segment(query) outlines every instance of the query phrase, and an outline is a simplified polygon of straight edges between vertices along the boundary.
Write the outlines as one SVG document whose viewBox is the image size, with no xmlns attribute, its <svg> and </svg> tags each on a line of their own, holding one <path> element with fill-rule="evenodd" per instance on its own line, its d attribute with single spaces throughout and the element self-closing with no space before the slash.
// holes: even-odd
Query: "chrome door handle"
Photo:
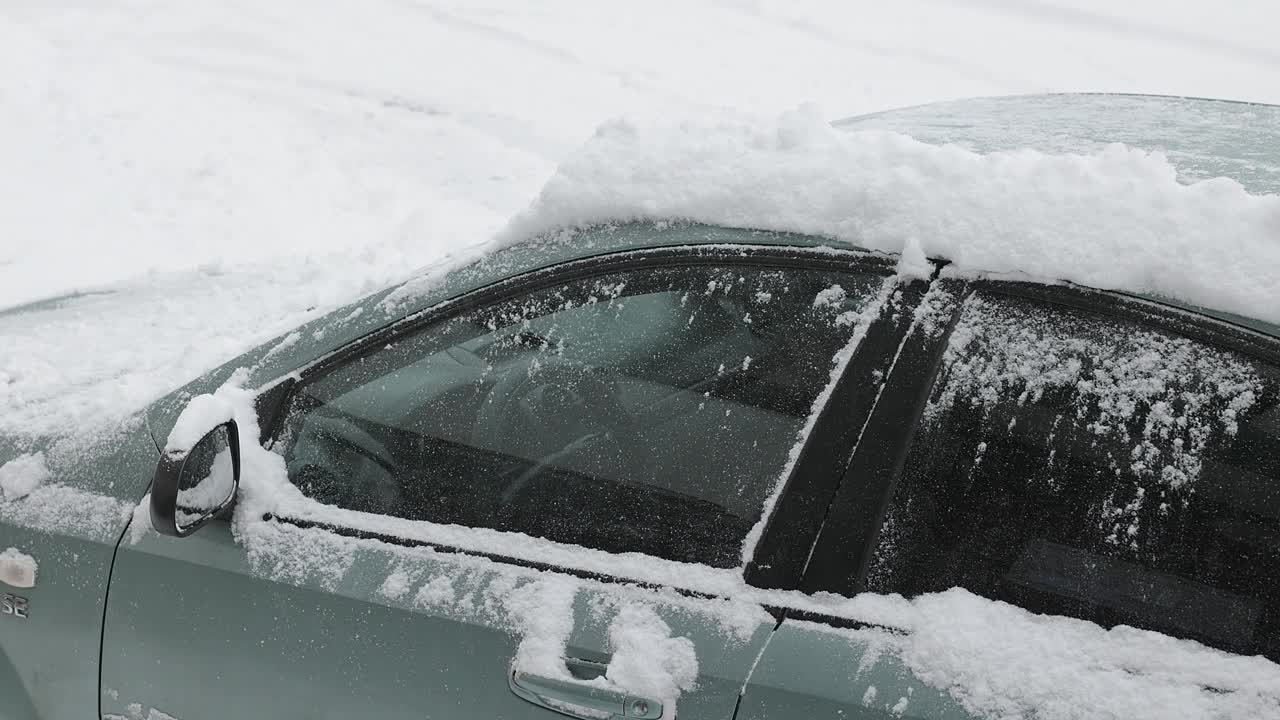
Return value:
<svg viewBox="0 0 1280 720">
<path fill-rule="evenodd" d="M 662 716 L 663 707 L 660 702 L 589 684 L 530 674 L 513 669 L 508 677 L 511 691 L 526 701 L 567 716 L 588 720 L 656 720 Z"/>
</svg>

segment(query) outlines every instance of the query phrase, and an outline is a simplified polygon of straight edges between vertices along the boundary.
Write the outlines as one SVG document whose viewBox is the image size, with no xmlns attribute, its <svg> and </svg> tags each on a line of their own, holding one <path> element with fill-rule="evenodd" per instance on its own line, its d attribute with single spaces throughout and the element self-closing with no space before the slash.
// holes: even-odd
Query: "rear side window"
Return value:
<svg viewBox="0 0 1280 720">
<path fill-rule="evenodd" d="M 309 497 L 345 508 L 418 520 L 507 530 L 614 552 L 640 552 L 672 559 L 732 568 L 741 564 L 741 546 L 785 468 L 789 452 L 831 374 L 836 355 L 854 340 L 885 280 L 877 275 L 765 268 L 692 266 L 641 269 L 575 281 L 470 312 L 402 340 L 303 386 L 293 400 L 282 441 L 290 478 Z"/>
<path fill-rule="evenodd" d="M 868 590 L 916 595 L 958 586 L 1041 613 L 1067 615 L 1109 626 L 1124 624 L 1197 640 L 1228 650 L 1280 659 L 1280 374 L 1274 366 L 1135 323 L 998 295 L 974 294 L 966 301 L 884 522 L 866 580 Z"/>
</svg>

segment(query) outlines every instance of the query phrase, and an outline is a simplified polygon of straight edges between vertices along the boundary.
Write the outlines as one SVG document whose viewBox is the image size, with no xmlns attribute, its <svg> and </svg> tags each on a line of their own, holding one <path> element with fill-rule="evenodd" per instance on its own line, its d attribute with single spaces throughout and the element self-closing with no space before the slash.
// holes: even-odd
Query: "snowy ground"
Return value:
<svg viewBox="0 0 1280 720">
<path fill-rule="evenodd" d="M 830 118 L 961 96 L 1075 90 L 1134 91 L 1280 102 L 1280 55 L 1273 38 L 1280 12 L 1273 0 L 1177 1 L 907 0 L 873 3 L 733 1 L 605 4 L 571 0 L 529 5 L 472 0 L 355 0 L 254 2 L 11 0 L 0 6 L 0 319 L 0 434 L 87 422 L 133 408 L 313 313 L 399 278 L 451 251 L 485 241 L 526 205 L 562 159 L 601 123 L 619 115 L 682 117 L 714 111 L 770 116 L 815 101 Z"/>
</svg>

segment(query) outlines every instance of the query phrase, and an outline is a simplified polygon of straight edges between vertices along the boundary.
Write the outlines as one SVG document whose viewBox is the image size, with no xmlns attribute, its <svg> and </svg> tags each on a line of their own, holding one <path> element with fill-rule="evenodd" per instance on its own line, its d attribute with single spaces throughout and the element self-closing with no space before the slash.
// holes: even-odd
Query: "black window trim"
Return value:
<svg viewBox="0 0 1280 720">
<path fill-rule="evenodd" d="M 805 593 L 830 591 L 848 595 L 860 590 L 870 552 L 874 549 L 887 507 L 902 470 L 931 386 L 941 364 L 944 350 L 964 299 L 970 291 L 967 282 L 943 278 L 933 281 L 935 291 L 950 293 L 956 298 L 946 330 L 932 335 L 922 326 L 913 326 L 885 381 L 883 390 L 832 498 L 798 587 Z"/>
<path fill-rule="evenodd" d="M 897 259 L 893 256 L 864 250 L 765 245 L 710 245 L 665 247 L 608 253 L 533 270 L 494 283 L 394 321 L 263 387 L 257 401 L 264 445 L 275 442 L 284 424 L 284 415 L 297 393 L 306 385 L 346 365 L 378 351 L 402 337 L 467 312 L 561 284 L 629 270 L 645 268 L 689 266 L 748 267 L 870 273 L 888 279 L 894 275 Z M 832 426 L 849 417 L 828 412 L 840 399 L 834 390 L 800 452 L 800 458 L 785 485 L 765 532 L 756 547 L 756 556 L 807 558 L 848 454 L 836 457 L 808 450 L 815 437 L 824 439 L 827 448 L 848 440 Z M 362 530 L 284 516 L 266 516 L 266 520 L 302 527 L 313 527 L 349 537 L 378 539 L 393 544 L 430 547 L 439 551 L 481 556 L 513 565 L 557 571 L 588 578 L 635 584 L 636 580 L 622 576 L 605 577 L 596 572 L 550 565 L 508 556 L 496 556 L 437 543 L 374 534 Z M 835 388 L 850 390 L 843 378 L 853 371 L 868 372 L 882 367 L 888 375 L 888 365 L 899 349 L 902 337 L 876 330 L 887 342 L 860 345 Z M 926 285 L 922 282 L 896 304 L 896 313 L 883 313 L 872 325 L 890 323 L 890 318 L 909 317 Z M 795 588 L 802 573 L 797 569 L 763 587 Z M 803 503 L 803 512 L 785 499 L 791 494 L 825 498 L 821 504 Z M 759 570 L 751 559 L 743 572 L 748 580 Z M 773 522 L 782 511 L 785 522 Z M 809 533 L 801 529 L 806 524 L 813 528 Z M 842 438 L 832 446 L 831 437 Z M 793 532 L 779 532 L 789 526 Z M 826 474 L 816 468 L 828 467 Z"/>
<path fill-rule="evenodd" d="M 896 296 L 881 306 L 878 317 L 869 325 L 859 347 L 835 385 L 800 453 L 792 473 L 787 478 L 752 558 L 746 566 L 746 581 L 752 586 L 769 589 L 793 589 L 800 586 L 833 499 L 858 446 L 864 439 L 864 432 L 907 338 L 914 314 L 929 287 L 927 282 L 918 280 L 898 285 Z"/>
<path fill-rule="evenodd" d="M 1228 321 L 1137 296 L 1067 284 L 1050 284 L 986 279 L 964 280 L 944 278 L 934 283 L 950 283 L 958 297 L 947 329 L 931 340 L 912 335 L 885 383 L 884 399 L 872 412 L 866 439 L 860 443 L 828 511 L 829 516 L 853 519 L 841 524 L 824 523 L 811 560 L 798 588 L 805 592 L 831 592 L 849 596 L 865 590 L 865 575 L 927 399 L 941 365 L 950 334 L 959 318 L 965 300 L 975 291 L 1031 300 L 1133 322 L 1280 367 L 1280 339 Z"/>
</svg>

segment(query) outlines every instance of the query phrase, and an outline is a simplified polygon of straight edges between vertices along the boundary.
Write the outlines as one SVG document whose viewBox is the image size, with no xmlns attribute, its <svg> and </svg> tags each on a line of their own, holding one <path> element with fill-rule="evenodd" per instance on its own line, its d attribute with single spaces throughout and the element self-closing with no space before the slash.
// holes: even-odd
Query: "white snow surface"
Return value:
<svg viewBox="0 0 1280 720">
<path fill-rule="evenodd" d="M 189 452 L 202 438 L 216 427 L 233 419 L 234 415 L 234 407 L 229 401 L 222 397 L 211 394 L 203 394 L 190 399 L 176 420 L 168 436 L 164 450 L 166 454 L 180 457 Z"/>
<path fill-rule="evenodd" d="M 12 501 L 28 495 L 51 477 L 43 451 L 21 455 L 0 466 L 0 502 Z"/>
<path fill-rule="evenodd" d="M 65 432 L 120 417 L 212 367 L 332 307 L 490 238 L 530 202 L 564 157 L 612 117 L 727 115 L 760 118 L 813 101 L 832 119 L 899 106 L 970 96 L 1077 90 L 1145 92 L 1280 102 L 1280 57 L 1272 32 L 1280 11 L 1271 0 L 1234 0 L 1226 10 L 1190 0 L 1036 2 L 903 0 L 893 3 L 664 1 L 608 7 L 581 0 L 559 0 L 531 5 L 482 0 L 220 2 L 135 0 L 8 2 L 0 10 L 0 151 L 8 170 L 0 178 L 0 434 Z M 60 300 L 14 314 L 5 309 L 61 296 Z"/>
<path fill-rule="evenodd" d="M 681 693 L 694 687 L 700 671 L 694 643 L 687 637 L 672 637 L 671 629 L 650 604 L 626 603 L 619 610 L 610 626 L 610 639 L 612 654 L 606 677 L 608 681 L 644 698 L 658 700 L 664 703 L 663 718 L 675 718 L 674 706 Z"/>
<path fill-rule="evenodd" d="M 930 145 L 893 132 L 836 130 L 818 108 L 806 105 L 775 120 L 742 120 L 634 122 L 620 119 L 603 127 L 559 168 L 535 202 L 502 233 L 509 242 L 559 229 L 619 221 L 682 219 L 717 225 L 808 233 L 875 250 L 929 255 L 953 261 L 952 270 L 1012 274 L 1162 296 L 1280 324 L 1280 195 L 1251 195 L 1236 181 L 1218 178 L 1185 185 L 1165 155 L 1114 144 L 1093 155 L 1052 155 L 1030 150 L 982 154 L 952 145 Z"/>
<path fill-rule="evenodd" d="M 1280 666 L 1264 658 L 1232 655 L 1192 642 L 1121 625 L 1108 631 L 1092 623 L 1063 617 L 1038 615 L 1008 604 L 984 599 L 959 588 L 906 601 L 898 596 L 877 598 L 899 616 L 897 627 L 911 631 L 903 635 L 876 629 L 840 630 L 804 623 L 817 631 L 841 633 L 895 655 L 925 684 L 946 691 L 976 717 L 1010 720 L 1172 720 L 1280 717 Z"/>
<path fill-rule="evenodd" d="M 28 495 L 15 501 L 0 502 L 0 522 L 15 526 L 29 528 L 46 533 L 56 533 L 103 542 L 114 543 L 119 536 L 120 524 L 130 517 L 134 509 L 134 504 L 123 502 L 110 496 L 63 484 L 46 484 L 36 488 Z"/>
<path fill-rule="evenodd" d="M 16 548 L 10 547 L 0 553 L 0 583 L 19 588 L 30 588 L 34 586 L 39 565 L 33 557 L 20 551 Z"/>
</svg>

